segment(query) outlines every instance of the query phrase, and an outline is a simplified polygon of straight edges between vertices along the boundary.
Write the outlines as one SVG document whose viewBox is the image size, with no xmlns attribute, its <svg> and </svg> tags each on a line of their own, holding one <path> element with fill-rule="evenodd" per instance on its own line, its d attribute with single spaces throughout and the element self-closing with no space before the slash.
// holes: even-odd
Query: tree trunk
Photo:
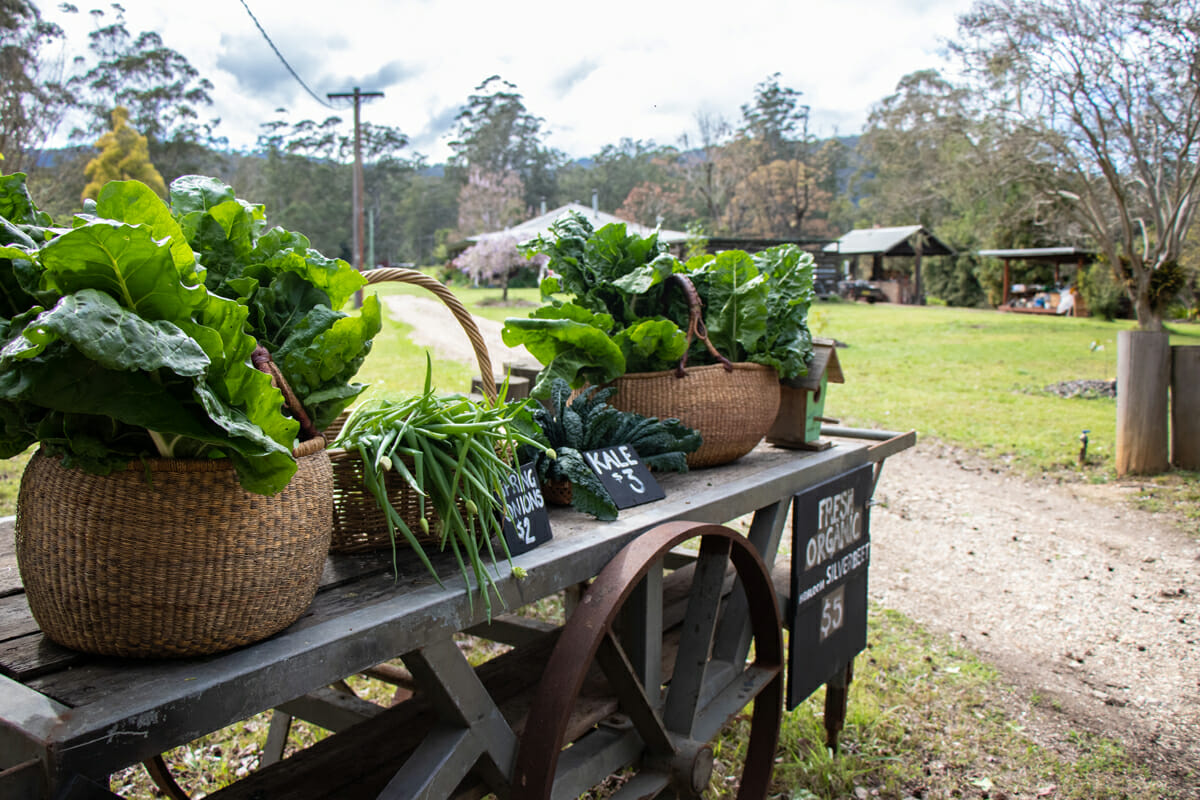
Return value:
<svg viewBox="0 0 1200 800">
<path fill-rule="evenodd" d="M 1139 272 L 1135 283 L 1133 300 L 1139 331 L 1160 332 L 1164 330 L 1161 312 L 1153 308 L 1151 301 L 1150 283 L 1151 271 L 1143 267 Z"/>
<path fill-rule="evenodd" d="M 1172 358 L 1171 389 L 1171 461 L 1176 468 L 1190 470 L 1200 470 L 1200 346 L 1175 346 L 1171 348 Z"/>
<path fill-rule="evenodd" d="M 1116 470 L 1119 477 L 1128 474 L 1158 474 L 1168 469 L 1168 386 L 1170 378 L 1170 357 L 1169 336 L 1166 332 L 1137 330 L 1118 332 L 1117 382 Z"/>
</svg>

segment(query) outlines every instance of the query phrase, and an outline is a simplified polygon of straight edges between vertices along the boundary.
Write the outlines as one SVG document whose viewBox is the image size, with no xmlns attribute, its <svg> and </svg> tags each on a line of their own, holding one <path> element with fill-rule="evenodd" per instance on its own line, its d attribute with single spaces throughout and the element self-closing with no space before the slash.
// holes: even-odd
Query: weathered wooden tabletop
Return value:
<svg viewBox="0 0 1200 800">
<path fill-rule="evenodd" d="M 473 601 L 452 562 L 438 561 L 446 588 L 437 587 L 414 557 L 402 559 L 394 579 L 390 552 L 329 557 L 315 601 L 299 621 L 268 640 L 215 656 L 177 661 L 142 661 L 91 656 L 61 648 L 42 636 L 25 600 L 15 560 L 11 522 L 0 530 L 0 773 L 22 762 L 39 761 L 52 790 L 77 774 L 100 780 L 120 769 L 484 621 L 485 612 L 476 592 Z M 821 452 L 783 450 L 763 445 L 730 466 L 660 476 L 666 499 L 625 510 L 617 521 L 602 523 L 568 509 L 551 511 L 553 541 L 514 559 L 527 575 L 518 582 L 504 564 L 497 584 L 505 605 L 512 610 L 592 577 L 635 535 L 667 521 L 684 520 L 722 523 L 788 500 L 794 493 L 869 461 L 868 443 L 840 439 L 832 448 Z"/>
</svg>

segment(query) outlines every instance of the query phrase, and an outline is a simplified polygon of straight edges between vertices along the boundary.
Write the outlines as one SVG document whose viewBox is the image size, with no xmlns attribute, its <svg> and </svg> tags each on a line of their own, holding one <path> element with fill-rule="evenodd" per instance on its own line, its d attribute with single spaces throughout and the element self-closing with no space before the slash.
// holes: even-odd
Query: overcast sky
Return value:
<svg viewBox="0 0 1200 800">
<path fill-rule="evenodd" d="M 246 4 L 298 75 L 323 100 L 327 92 L 382 91 L 386 96 L 362 107 L 365 121 L 396 126 L 411 138 L 411 148 L 434 163 L 445 160 L 455 115 L 478 84 L 494 73 L 515 84 L 530 112 L 545 119 L 548 143 L 574 157 L 589 156 L 624 137 L 674 145 L 685 132 L 695 139 L 697 113 L 715 114 L 739 123 L 741 105 L 752 100 L 756 84 L 778 71 L 781 84 L 801 91 L 811 110 L 811 130 L 818 135 L 859 133 L 872 104 L 891 93 L 902 76 L 922 68 L 946 68 L 943 40 L 954 35 L 957 15 L 969 9 L 971 0 L 735 0 L 721 3 L 672 0 L 608 0 L 591 4 L 537 0 L 339 0 L 246 0 Z M 290 75 L 259 32 L 241 0 L 122 0 L 129 31 L 155 30 L 213 83 L 214 115 L 222 118 L 218 131 L 236 148 L 253 146 L 261 123 L 280 118 L 275 109 L 287 109 L 286 120 L 322 119 L 335 112 L 350 121 L 350 110 L 324 108 Z M 72 44 L 83 48 L 92 19 L 82 12 L 71 22 Z M 54 2 L 41 2 L 45 18 L 63 20 Z M 75 1 L 81 11 L 109 5 Z"/>
</svg>

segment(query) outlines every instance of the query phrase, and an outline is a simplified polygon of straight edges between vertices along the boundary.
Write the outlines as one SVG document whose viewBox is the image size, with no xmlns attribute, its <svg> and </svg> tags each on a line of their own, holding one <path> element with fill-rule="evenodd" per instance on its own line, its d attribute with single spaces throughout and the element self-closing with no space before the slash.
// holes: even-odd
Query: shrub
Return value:
<svg viewBox="0 0 1200 800">
<path fill-rule="evenodd" d="M 1090 314 L 1094 316 L 1101 316 L 1108 321 L 1115 320 L 1122 310 L 1122 300 L 1125 295 L 1124 289 L 1115 278 L 1109 265 L 1098 261 L 1079 273 L 1079 288 Z"/>
</svg>

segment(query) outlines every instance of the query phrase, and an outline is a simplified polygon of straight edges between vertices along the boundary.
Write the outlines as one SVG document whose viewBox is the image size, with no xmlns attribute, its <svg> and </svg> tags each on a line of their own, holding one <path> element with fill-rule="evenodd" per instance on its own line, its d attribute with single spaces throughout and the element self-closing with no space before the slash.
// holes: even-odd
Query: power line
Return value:
<svg viewBox="0 0 1200 800">
<path fill-rule="evenodd" d="M 330 104 L 316 94 L 303 80 L 291 66 L 276 46 L 244 0 L 239 0 L 263 37 L 287 70 L 306 92 L 321 105 L 332 110 L 336 110 L 334 106 Z"/>
</svg>

